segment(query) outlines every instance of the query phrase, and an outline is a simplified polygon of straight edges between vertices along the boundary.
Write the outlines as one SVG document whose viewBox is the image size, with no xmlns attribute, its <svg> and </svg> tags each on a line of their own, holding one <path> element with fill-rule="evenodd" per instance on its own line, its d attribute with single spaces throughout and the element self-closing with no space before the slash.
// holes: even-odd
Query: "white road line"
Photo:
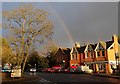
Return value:
<svg viewBox="0 0 120 84">
<path fill-rule="evenodd" d="M 35 80 L 29 81 L 26 82 L 51 82 L 42 78 L 40 78 Z"/>
<path fill-rule="evenodd" d="M 42 78 L 38 81 L 43 82 L 51 82 Z"/>
</svg>

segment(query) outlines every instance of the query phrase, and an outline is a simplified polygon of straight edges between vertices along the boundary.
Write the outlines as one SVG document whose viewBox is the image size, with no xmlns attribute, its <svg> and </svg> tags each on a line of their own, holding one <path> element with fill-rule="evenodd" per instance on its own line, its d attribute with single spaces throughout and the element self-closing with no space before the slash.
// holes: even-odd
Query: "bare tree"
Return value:
<svg viewBox="0 0 120 84">
<path fill-rule="evenodd" d="M 35 8 L 30 4 L 22 4 L 20 7 L 11 11 L 3 11 L 3 15 L 4 19 L 3 17 L 4 28 L 10 29 L 9 30 L 10 34 L 9 38 L 11 39 L 10 41 L 12 48 L 16 51 L 17 55 L 21 57 L 20 61 L 21 59 L 21 61 L 17 64 L 22 65 L 22 72 L 24 72 L 24 70 L 29 53 L 30 49 L 34 46 L 35 43 L 37 46 L 46 40 L 52 39 L 51 38 L 51 37 L 53 33 L 52 30 L 53 32 L 53 27 L 51 22 L 48 18 L 48 14 L 49 15 L 46 11 L 36 8 Z"/>
</svg>

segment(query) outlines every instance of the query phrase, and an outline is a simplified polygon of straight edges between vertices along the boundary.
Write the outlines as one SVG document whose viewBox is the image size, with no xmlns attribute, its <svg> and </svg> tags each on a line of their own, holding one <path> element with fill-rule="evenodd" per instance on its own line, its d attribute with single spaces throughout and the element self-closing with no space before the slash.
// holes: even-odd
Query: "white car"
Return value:
<svg viewBox="0 0 120 84">
<path fill-rule="evenodd" d="M 30 71 L 31 72 L 36 72 L 36 69 L 35 68 L 31 68 Z"/>
<path fill-rule="evenodd" d="M 12 69 L 11 76 L 12 77 L 21 77 L 21 66 L 16 66 Z"/>
<path fill-rule="evenodd" d="M 93 70 L 91 68 L 90 70 L 88 66 L 82 66 L 82 68 L 85 73 L 92 74 L 93 72 Z"/>
<path fill-rule="evenodd" d="M 84 71 L 85 73 L 92 74 L 93 72 L 93 70 L 92 69 L 88 69 Z"/>
</svg>

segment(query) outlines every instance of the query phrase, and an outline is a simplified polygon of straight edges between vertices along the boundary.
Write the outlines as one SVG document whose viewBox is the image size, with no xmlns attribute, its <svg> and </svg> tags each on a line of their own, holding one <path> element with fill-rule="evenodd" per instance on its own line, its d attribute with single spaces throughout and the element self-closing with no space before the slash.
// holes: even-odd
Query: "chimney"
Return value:
<svg viewBox="0 0 120 84">
<path fill-rule="evenodd" d="M 75 47 L 80 47 L 80 45 L 77 41 L 75 44 Z"/>
<path fill-rule="evenodd" d="M 114 34 L 112 37 L 112 41 L 117 42 L 118 42 L 118 37 Z"/>
</svg>

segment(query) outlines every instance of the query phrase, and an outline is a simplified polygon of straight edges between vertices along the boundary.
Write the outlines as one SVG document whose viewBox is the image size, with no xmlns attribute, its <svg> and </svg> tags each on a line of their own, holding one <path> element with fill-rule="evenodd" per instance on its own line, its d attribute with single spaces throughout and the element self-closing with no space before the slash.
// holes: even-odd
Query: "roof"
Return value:
<svg viewBox="0 0 120 84">
<path fill-rule="evenodd" d="M 98 44 L 90 44 L 93 50 L 95 50 L 95 49 L 97 45 Z"/>
<path fill-rule="evenodd" d="M 106 49 L 106 42 L 102 41 L 99 42 L 104 49 Z"/>
<path fill-rule="evenodd" d="M 86 44 L 85 46 L 81 46 L 78 50 L 79 53 L 83 53 L 86 47 Z"/>
<path fill-rule="evenodd" d="M 113 41 L 107 41 L 106 44 L 106 49 L 108 49 L 113 43 Z"/>
<path fill-rule="evenodd" d="M 69 55 L 71 51 L 70 48 L 65 48 L 61 49 L 61 50 L 64 54 Z"/>
</svg>

